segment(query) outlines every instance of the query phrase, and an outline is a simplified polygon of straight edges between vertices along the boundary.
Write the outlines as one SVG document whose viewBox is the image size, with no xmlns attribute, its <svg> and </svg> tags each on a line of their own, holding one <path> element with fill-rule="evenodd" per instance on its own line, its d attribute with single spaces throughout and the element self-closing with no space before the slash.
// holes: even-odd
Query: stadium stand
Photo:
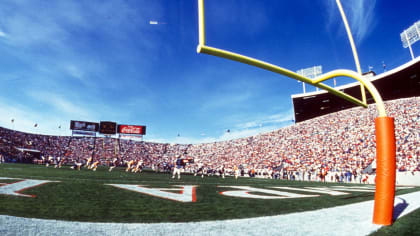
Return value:
<svg viewBox="0 0 420 236">
<path fill-rule="evenodd" d="M 145 167 L 158 171 L 169 171 L 177 154 L 186 154 L 187 158 L 194 159 L 195 163 L 187 165 L 186 172 L 195 172 L 201 165 L 206 167 L 207 173 L 215 173 L 223 167 L 227 174 L 232 173 L 235 165 L 241 168 L 242 175 L 261 177 L 285 178 L 295 180 L 338 181 L 343 182 L 363 182 L 365 174 L 363 170 L 372 165 L 375 158 L 375 146 L 374 119 L 377 115 L 374 106 L 370 105 L 368 109 L 357 107 L 319 117 L 271 132 L 250 137 L 227 141 L 192 145 L 144 142 L 106 137 L 90 137 L 50 136 L 25 133 L 4 128 L 0 128 L 0 153 L 6 162 L 22 162 L 43 163 L 47 161 L 56 162 L 64 158 L 64 162 L 70 164 L 76 161 L 83 162 L 92 156 L 94 160 L 99 160 L 102 165 L 109 165 L 112 159 L 117 157 L 121 165 L 130 160 L 142 160 Z M 397 167 L 399 172 L 415 174 L 420 172 L 420 97 L 399 99 L 386 102 L 387 111 L 391 117 L 395 118 L 397 149 Z"/>
</svg>

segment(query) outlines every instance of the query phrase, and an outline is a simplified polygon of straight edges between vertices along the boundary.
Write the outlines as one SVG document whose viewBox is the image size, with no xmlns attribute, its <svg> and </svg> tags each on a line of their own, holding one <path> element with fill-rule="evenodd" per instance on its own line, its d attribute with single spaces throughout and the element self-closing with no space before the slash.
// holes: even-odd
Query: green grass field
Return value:
<svg viewBox="0 0 420 236">
<path fill-rule="evenodd" d="M 169 174 L 149 172 L 142 172 L 141 174 L 127 173 L 120 167 L 110 172 L 104 167 L 100 167 L 96 172 L 84 169 L 77 171 L 73 170 L 66 166 L 59 169 L 37 165 L 23 164 L 0 164 L 0 177 L 60 181 L 45 184 L 21 191 L 22 194 L 36 195 L 36 197 L 27 197 L 0 195 L 0 214 L 15 216 L 72 221 L 105 222 L 188 222 L 245 218 L 274 215 L 314 210 L 374 199 L 374 192 L 350 192 L 346 195 L 333 196 L 326 194 L 322 194 L 318 197 L 264 200 L 233 197 L 221 195 L 220 192 L 233 189 L 220 186 L 247 186 L 266 189 L 281 186 L 300 188 L 307 187 L 325 187 L 332 188 L 344 185 L 340 183 L 324 183 L 245 178 L 235 179 L 231 177 L 221 178 L 216 176 L 203 178 L 190 175 L 183 175 L 181 180 L 173 179 Z M 150 187 L 168 188 L 177 185 L 196 185 L 196 202 L 183 203 L 118 188 L 106 184 L 125 184 L 140 185 Z M 403 217 L 389 227 L 383 227 L 377 234 L 386 234 L 396 232 L 403 232 L 418 231 L 420 224 L 420 209 L 407 216 Z M 417 186 L 410 189 L 400 189 L 396 191 L 397 195 L 420 190 Z M 18 181 L 14 179 L 0 179 L 0 183 L 12 183 Z M 366 187 L 366 185 L 345 184 L 349 187 Z M 290 192 L 305 194 L 315 194 L 296 191 Z"/>
</svg>

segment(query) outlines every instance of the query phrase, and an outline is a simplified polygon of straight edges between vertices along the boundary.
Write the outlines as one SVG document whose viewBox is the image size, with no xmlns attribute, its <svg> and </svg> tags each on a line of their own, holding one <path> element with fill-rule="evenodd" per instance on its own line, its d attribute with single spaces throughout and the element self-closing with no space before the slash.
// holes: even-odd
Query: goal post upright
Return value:
<svg viewBox="0 0 420 236">
<path fill-rule="evenodd" d="M 370 81 L 362 77 L 356 54 L 354 54 L 359 73 L 353 71 L 340 69 L 341 70 L 335 70 L 320 76 L 313 79 L 300 75 L 290 70 L 259 60 L 239 54 L 216 48 L 205 45 L 205 25 L 204 0 L 198 0 L 199 38 L 199 44 L 197 47 L 197 53 L 203 53 L 232 60 L 264 69 L 304 82 L 325 90 L 335 95 L 362 107 L 368 107 L 364 93 L 364 87 L 369 91 L 376 104 L 378 112 L 378 116 L 375 120 L 375 125 L 377 160 L 377 168 L 373 223 L 381 225 L 388 225 L 392 224 L 393 207 L 395 195 L 396 161 L 395 134 L 394 119 L 387 116 L 383 101 L 378 91 Z M 340 76 L 343 76 L 355 79 L 361 83 L 362 101 L 341 91 L 324 84 L 320 82 Z M 348 34 L 351 38 L 351 34 L 348 28 Z"/>
<path fill-rule="evenodd" d="M 336 0 L 336 2 L 343 20 L 344 25 L 347 33 L 352 50 L 355 63 L 357 71 L 361 76 L 362 74 L 361 68 L 360 64 L 356 48 L 352 34 L 348 23 L 347 18 L 344 11 L 342 6 L 340 0 Z M 362 98 L 363 102 L 366 102 L 366 97 L 365 90 L 363 85 L 360 85 Z"/>
</svg>

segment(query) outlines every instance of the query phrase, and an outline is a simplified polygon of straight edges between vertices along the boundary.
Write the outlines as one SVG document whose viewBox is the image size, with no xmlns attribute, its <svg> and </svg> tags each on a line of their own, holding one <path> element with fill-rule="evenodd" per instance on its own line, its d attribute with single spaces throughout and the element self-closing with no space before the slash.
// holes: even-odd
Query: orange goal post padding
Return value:
<svg viewBox="0 0 420 236">
<path fill-rule="evenodd" d="M 376 186 L 374 207 L 373 222 L 374 224 L 385 225 L 391 225 L 393 213 L 395 192 L 396 168 L 396 146 L 395 137 L 394 118 L 390 117 L 377 117 L 375 120 L 377 161 L 376 174 Z"/>
</svg>

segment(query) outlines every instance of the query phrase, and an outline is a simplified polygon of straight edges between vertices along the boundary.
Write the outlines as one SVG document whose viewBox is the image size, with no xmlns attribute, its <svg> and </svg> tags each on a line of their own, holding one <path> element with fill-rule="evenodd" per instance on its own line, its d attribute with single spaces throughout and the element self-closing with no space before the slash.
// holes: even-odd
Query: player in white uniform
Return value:
<svg viewBox="0 0 420 236">
<path fill-rule="evenodd" d="M 112 162 L 110 166 L 109 171 L 110 172 L 117 166 L 118 158 L 115 157 Z"/>
<path fill-rule="evenodd" d="M 128 172 L 129 172 L 132 167 L 133 163 L 134 165 L 134 160 L 131 160 L 127 162 L 127 167 L 125 171 Z"/>
<path fill-rule="evenodd" d="M 92 169 L 90 168 L 91 164 L 93 158 L 91 157 L 90 156 L 87 160 L 86 165 L 85 163 L 85 168 Z"/>
<path fill-rule="evenodd" d="M 239 169 L 235 164 L 234 167 L 234 173 L 235 179 L 238 179 L 239 175 Z"/>
<path fill-rule="evenodd" d="M 268 167 L 267 174 L 267 178 L 272 179 L 273 173 L 273 169 L 270 167 Z M 299 175 L 303 177 L 302 178 L 304 177 L 301 175 Z"/>
<path fill-rule="evenodd" d="M 138 160 L 136 165 L 135 168 L 133 168 L 132 172 L 134 173 L 141 172 L 142 170 L 142 166 L 143 162 L 140 158 L 140 160 Z"/>
<path fill-rule="evenodd" d="M 97 167 L 99 163 L 99 161 L 97 160 L 94 162 L 93 163 L 90 168 L 91 169 L 94 171 L 96 171 Z"/>
<path fill-rule="evenodd" d="M 51 156 L 49 156 L 46 161 L 46 167 L 48 167 L 52 161 L 53 159 L 53 157 Z"/>
</svg>

